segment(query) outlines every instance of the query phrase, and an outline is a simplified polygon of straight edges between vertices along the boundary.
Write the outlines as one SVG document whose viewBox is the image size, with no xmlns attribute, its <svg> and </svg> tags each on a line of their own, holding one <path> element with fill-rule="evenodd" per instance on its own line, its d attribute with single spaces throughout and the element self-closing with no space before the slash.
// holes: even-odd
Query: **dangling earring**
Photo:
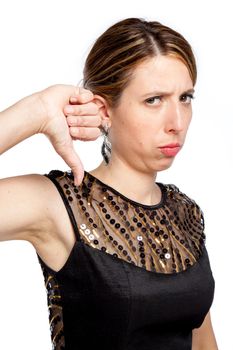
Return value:
<svg viewBox="0 0 233 350">
<path fill-rule="evenodd" d="M 109 128 L 108 124 L 104 125 L 103 128 L 104 140 L 101 149 L 101 153 L 103 157 L 106 164 L 108 164 L 110 159 L 111 153 L 111 143 L 108 138 Z"/>
</svg>

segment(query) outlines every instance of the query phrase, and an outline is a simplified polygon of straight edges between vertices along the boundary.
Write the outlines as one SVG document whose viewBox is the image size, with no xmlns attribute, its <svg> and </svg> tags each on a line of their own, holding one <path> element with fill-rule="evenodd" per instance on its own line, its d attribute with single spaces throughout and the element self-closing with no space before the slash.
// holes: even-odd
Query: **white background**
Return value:
<svg viewBox="0 0 233 350">
<path fill-rule="evenodd" d="M 164 172 L 158 173 L 156 181 L 175 184 L 197 202 L 204 212 L 208 250 L 212 269 L 216 283 L 214 300 L 211 309 L 212 322 L 220 350 L 232 350 L 232 258 L 233 230 L 231 222 L 232 214 L 232 165 L 233 153 L 232 130 L 232 82 L 233 74 L 232 31 L 233 33 L 230 1 L 203 1 L 199 2 L 183 1 L 113 1 L 29 1 L 8 1 L 0 3 L 0 109 L 3 109 L 26 95 L 55 83 L 76 84 L 81 80 L 84 60 L 95 39 L 112 24 L 127 17 L 140 17 L 149 20 L 156 20 L 182 33 L 192 46 L 196 57 L 198 68 L 198 80 L 196 86 L 196 98 L 193 102 L 193 118 L 183 150 L 176 158 L 171 168 Z M 0 244 L 0 314 L 1 350 L 22 349 L 45 350 L 51 349 L 46 296 L 42 274 L 35 251 L 27 241 L 7 241 Z M 1 155 L 0 164 L 0 178 L 30 173 L 47 173 L 52 169 L 68 170 L 68 166 L 56 153 L 46 137 L 40 134 L 29 138 Z M 86 170 L 94 169 L 102 160 L 100 149 L 102 138 L 92 142 L 75 141 L 75 147 L 82 160 Z"/>
</svg>

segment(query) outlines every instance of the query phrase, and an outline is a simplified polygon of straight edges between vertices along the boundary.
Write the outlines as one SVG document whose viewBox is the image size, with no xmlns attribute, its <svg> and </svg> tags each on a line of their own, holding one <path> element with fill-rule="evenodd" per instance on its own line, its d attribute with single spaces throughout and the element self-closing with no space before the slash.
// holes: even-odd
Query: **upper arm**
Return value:
<svg viewBox="0 0 233 350">
<path fill-rule="evenodd" d="M 44 175 L 36 174 L 28 174 L 0 179 L 0 241 L 11 240 L 27 240 L 31 242 L 37 235 L 45 229 L 49 230 L 49 226 L 52 225 L 52 212 L 50 202 L 49 200 L 51 193 L 54 193 L 52 187 L 49 182 L 51 182 Z"/>
<path fill-rule="evenodd" d="M 199 328 L 194 328 L 192 332 L 192 337 L 193 335 L 192 342 L 192 350 L 207 350 L 205 349 L 212 350 L 218 350 L 218 348 L 213 329 L 211 320 L 210 311 L 209 311 L 206 316 L 202 324 Z"/>
</svg>

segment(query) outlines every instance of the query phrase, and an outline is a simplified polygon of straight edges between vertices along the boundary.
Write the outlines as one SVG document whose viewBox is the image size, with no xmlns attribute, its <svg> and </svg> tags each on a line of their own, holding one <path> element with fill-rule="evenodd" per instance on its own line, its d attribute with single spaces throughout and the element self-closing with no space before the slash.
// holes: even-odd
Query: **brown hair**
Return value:
<svg viewBox="0 0 233 350">
<path fill-rule="evenodd" d="M 130 81 L 130 76 L 135 66 L 144 60 L 159 55 L 173 56 L 181 60 L 187 66 L 194 86 L 196 82 L 197 74 L 195 58 L 190 45 L 184 37 L 174 30 L 158 22 L 154 21 L 149 22 L 143 19 L 137 18 L 128 18 L 114 24 L 105 31 L 95 42 L 86 59 L 83 74 L 84 79 L 83 86 L 94 93 L 104 97 L 111 107 L 115 107 L 119 101 L 122 91 Z"/>
<path fill-rule="evenodd" d="M 176 31 L 156 21 L 149 21 L 139 18 L 127 18 L 116 23 L 107 29 L 95 42 L 86 59 L 83 72 L 83 87 L 92 91 L 94 94 L 102 96 L 112 108 L 117 107 L 122 93 L 124 89 L 129 83 L 134 68 L 140 63 L 148 58 L 160 55 L 172 56 L 182 61 L 188 69 L 188 70 L 194 86 L 196 82 L 197 72 L 195 58 L 191 46 L 183 36 Z"/>
</svg>

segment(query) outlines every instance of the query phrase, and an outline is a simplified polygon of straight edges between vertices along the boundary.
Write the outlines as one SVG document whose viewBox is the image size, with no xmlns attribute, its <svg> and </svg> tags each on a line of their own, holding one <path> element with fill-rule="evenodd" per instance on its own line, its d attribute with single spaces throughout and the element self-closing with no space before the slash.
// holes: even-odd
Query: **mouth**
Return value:
<svg viewBox="0 0 233 350">
<path fill-rule="evenodd" d="M 171 157 L 175 156 L 180 150 L 181 149 L 181 145 L 178 143 L 171 143 L 173 144 L 164 145 L 166 146 L 159 147 L 160 151 L 165 155 Z"/>
</svg>

